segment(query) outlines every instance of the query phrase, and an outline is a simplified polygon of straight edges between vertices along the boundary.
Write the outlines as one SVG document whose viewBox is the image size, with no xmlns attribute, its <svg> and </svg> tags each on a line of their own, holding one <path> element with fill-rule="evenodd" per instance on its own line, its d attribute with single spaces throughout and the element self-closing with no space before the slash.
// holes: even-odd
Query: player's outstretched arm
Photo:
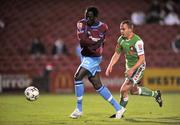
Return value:
<svg viewBox="0 0 180 125">
<path fill-rule="evenodd" d="M 107 68 L 105 73 L 107 77 L 108 75 L 109 77 L 109 75 L 112 71 L 114 65 L 116 64 L 120 57 L 120 53 L 115 52 L 112 57 L 110 62 Z"/>
</svg>

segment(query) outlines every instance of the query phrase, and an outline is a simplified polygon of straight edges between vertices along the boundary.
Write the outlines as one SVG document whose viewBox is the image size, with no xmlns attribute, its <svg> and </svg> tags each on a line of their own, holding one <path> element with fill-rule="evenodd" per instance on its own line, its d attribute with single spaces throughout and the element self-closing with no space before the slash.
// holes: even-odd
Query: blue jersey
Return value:
<svg viewBox="0 0 180 125">
<path fill-rule="evenodd" d="M 94 25 L 90 26 L 87 25 L 87 23 L 86 19 L 81 19 L 83 20 L 78 21 L 77 26 L 77 34 L 80 44 L 82 51 L 81 49 L 81 53 L 83 56 L 94 57 L 98 57 L 102 55 L 103 47 L 105 39 L 106 32 L 108 29 L 107 25 L 106 24 L 99 21 L 96 21 Z M 94 41 L 90 38 L 94 38 L 99 40 L 98 41 Z"/>
</svg>

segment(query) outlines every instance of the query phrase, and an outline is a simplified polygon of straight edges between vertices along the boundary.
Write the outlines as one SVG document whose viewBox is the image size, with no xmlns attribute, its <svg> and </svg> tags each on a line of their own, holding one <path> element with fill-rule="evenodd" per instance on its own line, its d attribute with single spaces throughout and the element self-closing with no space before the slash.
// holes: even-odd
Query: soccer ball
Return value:
<svg viewBox="0 0 180 125">
<path fill-rule="evenodd" d="M 24 92 L 25 95 L 27 100 L 32 101 L 38 100 L 37 99 L 39 96 L 39 91 L 36 87 L 32 86 L 30 86 L 26 88 Z"/>
</svg>

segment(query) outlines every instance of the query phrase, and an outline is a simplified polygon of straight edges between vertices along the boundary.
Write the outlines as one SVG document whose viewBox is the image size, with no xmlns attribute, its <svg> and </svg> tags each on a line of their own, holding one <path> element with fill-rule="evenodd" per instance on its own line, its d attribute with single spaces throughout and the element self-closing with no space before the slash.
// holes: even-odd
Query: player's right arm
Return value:
<svg viewBox="0 0 180 125">
<path fill-rule="evenodd" d="M 108 75 L 109 77 L 109 75 L 112 71 L 113 67 L 117 62 L 119 60 L 121 53 L 119 50 L 120 47 L 119 44 L 117 44 L 115 52 L 112 57 L 110 62 L 107 68 L 105 73 L 107 77 Z"/>
</svg>

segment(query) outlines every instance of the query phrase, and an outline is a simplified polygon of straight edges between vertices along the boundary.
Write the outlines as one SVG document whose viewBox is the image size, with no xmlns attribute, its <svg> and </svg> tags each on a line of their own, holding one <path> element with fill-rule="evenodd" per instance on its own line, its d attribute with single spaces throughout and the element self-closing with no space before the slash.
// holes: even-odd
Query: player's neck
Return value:
<svg viewBox="0 0 180 125">
<path fill-rule="evenodd" d="M 95 20 L 91 26 L 95 26 L 99 25 L 99 21 Z"/>
<path fill-rule="evenodd" d="M 134 35 L 133 31 L 132 34 L 131 32 L 127 38 L 127 40 L 130 40 Z"/>
</svg>

